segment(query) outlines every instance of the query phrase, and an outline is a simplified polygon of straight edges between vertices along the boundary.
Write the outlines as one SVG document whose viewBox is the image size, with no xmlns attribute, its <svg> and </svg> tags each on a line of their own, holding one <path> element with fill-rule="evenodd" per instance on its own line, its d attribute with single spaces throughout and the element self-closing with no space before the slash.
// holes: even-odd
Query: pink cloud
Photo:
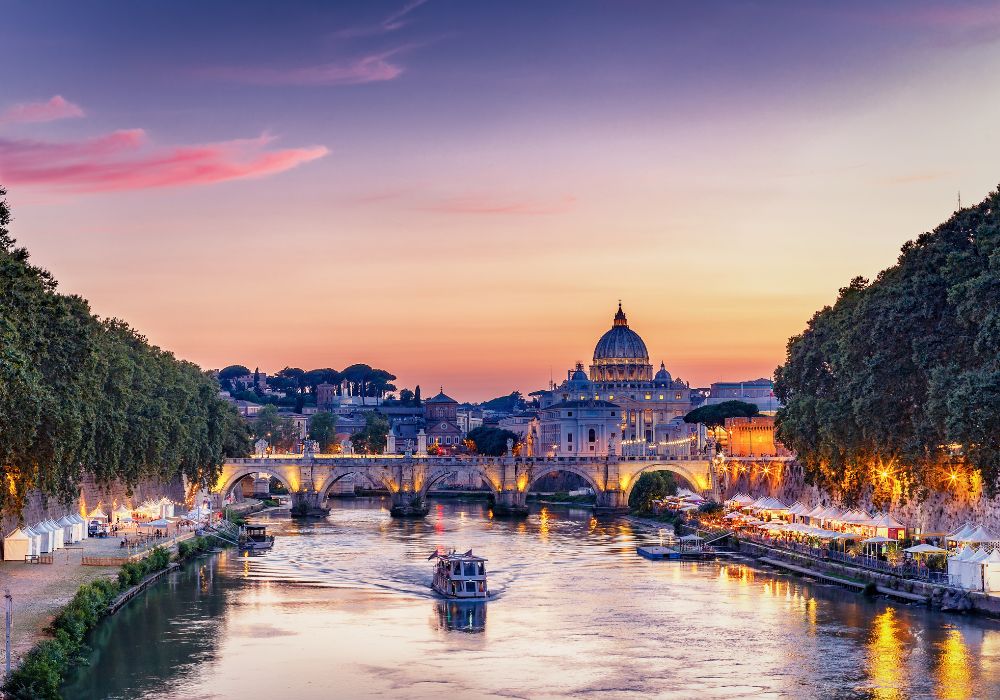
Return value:
<svg viewBox="0 0 1000 700">
<path fill-rule="evenodd" d="M 363 37 L 384 34 L 399 30 L 408 24 L 407 15 L 427 2 L 427 0 L 412 0 L 400 9 L 392 13 L 376 25 L 364 27 L 349 27 L 334 33 L 334 36 L 342 38 L 350 38 Z"/>
<path fill-rule="evenodd" d="M 544 215 L 565 213 L 575 205 L 576 197 L 568 196 L 555 200 L 547 201 L 533 199 L 501 199 L 491 196 L 470 195 L 448 198 L 418 208 L 425 211 L 454 214 L 490 215 Z"/>
<path fill-rule="evenodd" d="M 93 139 L 76 142 L 51 142 L 0 139 L 0 181 L 7 185 L 30 185 L 80 193 L 119 191 L 165 187 L 210 184 L 238 179 L 262 177 L 282 172 L 326 155 L 328 150 L 321 146 L 265 151 L 272 138 L 266 135 L 257 138 L 196 145 L 157 148 L 149 145 L 142 129 L 115 132 Z"/>
<path fill-rule="evenodd" d="M 17 123 L 35 123 L 48 122 L 68 118 L 77 118 L 85 116 L 81 107 L 65 99 L 60 95 L 56 95 L 45 102 L 34 102 L 15 104 L 0 114 L 0 124 Z"/>
<path fill-rule="evenodd" d="M 369 55 L 352 61 L 284 69 L 268 68 L 237 67 L 209 69 L 201 73 L 208 77 L 236 82 L 263 85 L 334 86 L 341 85 L 352 85 L 393 80 L 403 72 L 402 67 L 387 60 L 402 49 L 395 50 Z"/>
</svg>

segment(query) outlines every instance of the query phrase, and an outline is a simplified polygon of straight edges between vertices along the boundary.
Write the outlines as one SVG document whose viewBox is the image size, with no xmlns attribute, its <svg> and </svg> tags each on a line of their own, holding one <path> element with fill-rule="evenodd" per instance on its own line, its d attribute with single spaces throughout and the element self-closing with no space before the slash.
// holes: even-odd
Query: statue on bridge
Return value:
<svg viewBox="0 0 1000 700">
<path fill-rule="evenodd" d="M 617 433 L 612 432 L 608 439 L 608 456 L 617 456 L 618 452 L 617 447 Z"/>
<path fill-rule="evenodd" d="M 267 456 L 269 444 L 267 440 L 262 438 L 255 441 L 254 446 L 255 454 L 261 457 Z"/>
<path fill-rule="evenodd" d="M 506 456 L 510 457 L 513 456 L 513 449 L 514 443 L 513 439 L 509 438 L 506 441 Z"/>
<path fill-rule="evenodd" d="M 354 455 L 354 449 L 352 441 L 349 438 L 342 441 L 341 446 L 341 450 L 342 454 L 349 455 Z"/>
</svg>

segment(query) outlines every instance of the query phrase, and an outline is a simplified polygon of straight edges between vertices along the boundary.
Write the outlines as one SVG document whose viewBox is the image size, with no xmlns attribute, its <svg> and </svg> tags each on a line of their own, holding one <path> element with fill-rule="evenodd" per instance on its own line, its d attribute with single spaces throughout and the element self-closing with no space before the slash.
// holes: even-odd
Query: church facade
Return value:
<svg viewBox="0 0 1000 700">
<path fill-rule="evenodd" d="M 646 345 L 641 336 L 629 327 L 627 318 L 620 303 L 610 329 L 601 336 L 595 347 L 588 374 L 581 362 L 567 372 L 566 380 L 543 391 L 533 392 L 539 402 L 539 417 L 531 437 L 532 451 L 539 455 L 608 454 L 610 450 L 620 454 L 666 454 L 695 449 L 703 443 L 697 426 L 685 424 L 682 418 L 696 406 L 690 386 L 679 379 L 674 379 L 661 361 L 659 369 L 654 373 Z M 591 419 L 601 418 L 601 423 L 582 425 L 583 415 Z"/>
</svg>

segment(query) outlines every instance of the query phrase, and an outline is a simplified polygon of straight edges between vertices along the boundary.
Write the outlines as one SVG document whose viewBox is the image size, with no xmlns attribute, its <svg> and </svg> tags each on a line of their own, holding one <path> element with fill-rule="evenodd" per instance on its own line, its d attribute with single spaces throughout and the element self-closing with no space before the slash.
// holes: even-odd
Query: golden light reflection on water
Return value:
<svg viewBox="0 0 1000 700">
<path fill-rule="evenodd" d="M 971 671 L 971 665 L 972 661 L 965 641 L 960 631 L 956 629 L 948 629 L 945 634 L 944 640 L 938 644 L 939 657 L 935 674 L 938 686 L 938 697 L 944 700 L 965 700 L 973 697 Z"/>
<path fill-rule="evenodd" d="M 873 697 L 877 700 L 893 700 L 905 698 L 903 690 L 906 686 L 906 660 L 904 636 L 906 631 L 904 627 L 906 623 L 899 617 L 894 608 L 888 607 L 882 612 L 874 617 L 866 649 L 866 665 L 873 691 Z"/>
<path fill-rule="evenodd" d="M 544 542 L 548 541 L 550 528 L 549 522 L 550 518 L 548 507 L 543 507 L 540 512 L 539 517 L 539 539 Z"/>
</svg>

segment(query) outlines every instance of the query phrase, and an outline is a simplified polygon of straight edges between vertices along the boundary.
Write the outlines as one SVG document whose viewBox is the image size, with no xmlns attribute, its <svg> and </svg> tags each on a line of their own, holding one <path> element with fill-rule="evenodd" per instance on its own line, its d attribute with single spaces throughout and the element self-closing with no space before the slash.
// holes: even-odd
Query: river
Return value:
<svg viewBox="0 0 1000 700">
<path fill-rule="evenodd" d="M 658 541 L 658 532 L 621 518 L 595 519 L 584 509 L 536 506 L 527 521 L 493 520 L 484 502 L 436 502 L 424 521 L 395 521 L 379 499 L 337 500 L 327 520 L 300 523 L 277 511 L 260 517 L 277 537 L 272 552 L 250 558 L 231 551 L 199 559 L 160 582 L 94 631 L 90 660 L 65 687 L 66 700 L 131 699 L 314 699 L 388 697 L 423 699 L 510 698 L 875 698 L 987 698 L 1000 696 L 1000 625 L 994 622 L 906 607 L 760 568 L 742 560 L 701 563 L 651 562 L 635 555 L 636 544 Z M 426 557 L 438 547 L 470 548 L 489 559 L 491 599 L 486 605 L 450 604 L 434 597 L 429 589 L 432 565 Z"/>
</svg>

